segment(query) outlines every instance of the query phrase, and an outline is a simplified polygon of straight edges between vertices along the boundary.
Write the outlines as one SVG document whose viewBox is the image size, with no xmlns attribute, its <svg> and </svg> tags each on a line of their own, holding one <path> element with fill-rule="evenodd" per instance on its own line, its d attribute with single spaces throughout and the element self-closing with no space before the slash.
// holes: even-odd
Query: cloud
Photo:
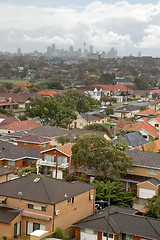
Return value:
<svg viewBox="0 0 160 240">
<path fill-rule="evenodd" d="M 160 47 L 160 26 L 158 25 L 149 25 L 147 29 L 145 29 L 144 34 L 145 32 L 146 36 L 144 36 L 141 42 L 140 42 L 136 45 L 135 46 L 139 48 L 148 48 L 159 49 Z"/>
<path fill-rule="evenodd" d="M 59 47 L 68 47 L 72 45 L 76 47 L 83 47 L 83 43 L 86 42 L 87 46 L 92 45 L 98 50 L 109 50 L 110 47 L 114 47 L 125 54 L 129 51 L 137 51 L 137 49 L 147 49 L 151 52 L 151 48 L 159 48 L 159 35 L 160 1 L 156 4 L 130 4 L 126 1 L 121 1 L 111 4 L 106 3 L 99 1 L 93 1 L 92 3 L 82 8 L 74 6 L 73 8 L 69 7 L 59 7 L 55 8 L 51 7 L 35 6 L 23 6 L 6 3 L 0 3 L 0 28 L 1 50 L 5 51 L 12 48 L 19 43 L 19 47 L 23 47 L 24 52 L 28 50 L 33 51 L 37 46 L 39 51 L 54 43 Z"/>
</svg>

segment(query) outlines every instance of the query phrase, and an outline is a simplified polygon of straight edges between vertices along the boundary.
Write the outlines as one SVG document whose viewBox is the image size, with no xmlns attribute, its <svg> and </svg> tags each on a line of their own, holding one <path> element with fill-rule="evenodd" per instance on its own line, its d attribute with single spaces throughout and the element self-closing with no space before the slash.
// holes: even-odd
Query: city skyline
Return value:
<svg viewBox="0 0 160 240">
<path fill-rule="evenodd" d="M 160 56 L 160 28 L 159 24 L 160 14 L 160 1 L 153 0 L 139 1 L 135 0 L 121 1 L 102 1 L 83 0 L 81 1 L 65 0 L 54 1 L 48 0 L 44 2 L 35 0 L 36 1 L 26 0 L 22 1 L 18 0 L 0 0 L 0 7 L 1 11 L 0 20 L 0 34 L 1 44 L 0 51 L 4 52 L 6 51 L 14 53 L 19 48 L 21 48 L 23 53 L 32 52 L 35 50 L 46 53 L 48 45 L 56 44 L 57 48 L 62 48 L 67 49 L 72 45 L 76 51 L 79 48 L 83 49 L 84 41 L 88 50 L 90 45 L 94 45 L 94 51 L 104 51 L 108 52 L 112 47 L 117 50 L 119 56 L 124 56 L 132 54 L 136 56 L 141 51 L 143 56 L 148 55 L 158 57 Z"/>
</svg>

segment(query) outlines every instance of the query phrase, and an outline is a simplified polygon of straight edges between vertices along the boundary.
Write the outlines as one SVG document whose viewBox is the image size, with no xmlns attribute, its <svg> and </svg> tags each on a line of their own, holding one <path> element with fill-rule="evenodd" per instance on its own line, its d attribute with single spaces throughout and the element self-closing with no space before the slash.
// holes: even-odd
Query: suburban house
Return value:
<svg viewBox="0 0 160 240">
<path fill-rule="evenodd" d="M 152 101 L 149 103 L 149 107 L 155 109 L 155 111 L 156 111 L 160 110 L 160 99 L 155 99 L 157 100 Z"/>
<path fill-rule="evenodd" d="M 0 184 L 0 199 L 1 203 L 0 210 L 0 236 L 5 236 L 9 239 L 19 236 L 23 239 L 24 236 L 29 235 L 34 231 L 39 229 L 48 231 L 49 233 L 53 233 L 58 226 L 64 229 L 68 229 L 68 233 L 72 231 L 72 225 L 76 222 L 94 213 L 95 195 L 95 186 L 86 183 L 78 182 L 73 182 L 71 183 L 59 180 L 44 176 L 36 175 L 28 175 L 23 177 L 8 181 Z"/>
<path fill-rule="evenodd" d="M 155 117 L 152 118 L 147 121 L 147 122 L 153 126 L 154 127 L 158 129 L 159 129 L 160 123 L 160 114 L 159 116 Z"/>
<path fill-rule="evenodd" d="M 47 174 L 50 175 L 52 177 L 57 177 L 55 178 L 62 179 L 63 177 L 63 171 L 61 170 L 65 170 L 65 173 L 69 173 L 71 168 L 73 168 L 72 160 L 71 157 L 72 153 L 71 149 L 74 144 L 75 143 L 71 143 L 67 144 L 49 149 L 41 152 L 42 156 L 42 159 L 39 159 L 37 162 L 37 174 L 39 173 L 39 169 L 41 166 L 41 170 L 46 176 Z"/>
<path fill-rule="evenodd" d="M 152 99 L 152 92 L 147 90 L 136 90 L 133 92 L 133 96 L 137 99 L 139 99 L 143 101 L 148 101 Z"/>
<path fill-rule="evenodd" d="M 129 130 L 137 131 L 140 132 L 143 137 L 146 138 L 147 141 L 153 140 L 158 138 L 159 136 L 159 130 L 147 122 L 142 122 L 140 123 L 136 123 L 135 125 L 131 125 L 133 126 L 126 128 Z"/>
<path fill-rule="evenodd" d="M 121 181 L 125 183 L 126 185 L 126 190 L 131 189 L 137 196 L 137 197 L 146 199 L 152 197 L 156 195 L 160 196 L 160 155 L 156 153 L 132 150 L 125 150 L 126 154 L 130 156 L 131 156 L 132 160 L 131 159 L 133 167 L 127 170 L 128 175 L 121 177 Z"/>
<path fill-rule="evenodd" d="M 3 135 L 17 132 L 18 131 L 24 131 L 36 128 L 39 128 L 40 126 L 39 124 L 32 120 L 27 120 L 23 121 L 14 121 L 13 123 L 2 125 L 0 125 L 0 134 L 4 134 Z"/>
<path fill-rule="evenodd" d="M 52 146 L 50 145 L 51 139 L 47 138 L 49 139 L 40 136 L 34 135 L 26 135 L 28 136 L 21 137 L 15 140 L 16 143 L 17 141 L 17 146 L 20 147 L 24 147 L 37 149 L 44 150 L 48 149 Z"/>
<path fill-rule="evenodd" d="M 76 240 L 105 240 L 107 235 L 107 225 L 108 227 L 108 239 L 111 240 L 140 240 L 144 239 L 149 240 L 156 240 L 160 239 L 160 220 L 152 218 L 148 218 L 143 216 L 136 215 L 136 211 L 132 209 L 120 208 L 115 208 L 111 206 L 108 216 L 108 209 L 106 208 L 97 212 L 86 218 L 74 224 L 76 227 Z"/>
<path fill-rule="evenodd" d="M 60 128 L 53 126 L 46 125 L 44 126 L 40 126 L 40 127 L 28 130 L 20 131 L 16 132 L 13 134 L 9 134 L 4 138 L 7 139 L 9 140 L 7 141 L 14 141 L 18 138 L 30 135 L 34 135 L 39 136 L 45 138 L 48 142 L 48 138 L 51 139 L 50 145 L 57 145 L 56 137 L 61 136 L 67 135 L 69 132 L 68 130 L 61 128 Z"/>
<path fill-rule="evenodd" d="M 136 116 L 143 117 L 147 117 L 152 115 L 155 116 L 160 114 L 160 112 L 156 111 L 154 110 L 156 109 L 151 108 L 141 111 L 139 111 L 136 115 Z"/>
<path fill-rule="evenodd" d="M 8 166 L 18 170 L 18 168 L 26 167 L 27 166 L 31 165 L 36 166 L 36 161 L 40 158 L 41 158 L 40 150 L 38 149 L 29 148 L 25 147 L 18 147 L 13 145 L 13 147 L 5 150 L 0 151 L 0 166 Z"/>
<path fill-rule="evenodd" d="M 89 125 L 95 123 L 97 123 L 102 124 L 107 122 L 108 117 L 107 115 L 103 115 L 103 118 L 102 115 L 100 116 L 97 115 L 97 116 L 91 114 L 85 113 L 81 113 L 83 114 L 78 114 L 77 118 L 75 121 L 74 119 L 70 126 L 72 128 L 78 128 L 82 129 L 84 126 Z"/>
<path fill-rule="evenodd" d="M 114 111 L 114 115 L 118 117 L 119 118 L 134 118 L 137 113 L 139 112 L 139 108 L 133 105 L 125 104 L 127 105 L 125 105 L 121 107 L 116 108 Z"/>
<path fill-rule="evenodd" d="M 18 103 L 13 101 L 11 98 L 1 97 L 0 95 L 0 109 L 7 110 L 8 111 L 12 111 L 13 109 L 17 109 L 18 107 Z"/>
<path fill-rule="evenodd" d="M 6 167 L 0 167 L 0 183 L 10 180 L 10 175 L 15 172 L 14 171 L 13 169 L 10 169 Z"/>
</svg>

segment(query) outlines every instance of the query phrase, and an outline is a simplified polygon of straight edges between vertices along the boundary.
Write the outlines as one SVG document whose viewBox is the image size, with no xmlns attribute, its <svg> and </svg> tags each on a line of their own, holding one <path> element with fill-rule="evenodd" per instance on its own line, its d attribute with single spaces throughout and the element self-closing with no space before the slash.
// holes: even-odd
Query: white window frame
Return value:
<svg viewBox="0 0 160 240">
<path fill-rule="evenodd" d="M 67 162 L 67 157 L 61 156 L 57 156 L 57 163 L 60 164 L 66 164 Z"/>
<path fill-rule="evenodd" d="M 55 155 L 54 157 L 54 155 L 44 154 L 44 161 L 49 162 L 54 162 Z"/>
</svg>

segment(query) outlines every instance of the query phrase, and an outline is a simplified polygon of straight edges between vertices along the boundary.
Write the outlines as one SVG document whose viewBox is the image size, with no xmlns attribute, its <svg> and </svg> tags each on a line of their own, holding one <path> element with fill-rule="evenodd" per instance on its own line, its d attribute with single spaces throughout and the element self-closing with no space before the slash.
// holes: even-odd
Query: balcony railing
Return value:
<svg viewBox="0 0 160 240">
<path fill-rule="evenodd" d="M 69 163 L 58 163 L 58 164 L 55 162 L 51 162 L 39 159 L 38 161 L 37 159 L 37 166 L 43 166 L 56 167 L 56 164 L 58 168 L 68 168 L 69 167 Z"/>
</svg>

